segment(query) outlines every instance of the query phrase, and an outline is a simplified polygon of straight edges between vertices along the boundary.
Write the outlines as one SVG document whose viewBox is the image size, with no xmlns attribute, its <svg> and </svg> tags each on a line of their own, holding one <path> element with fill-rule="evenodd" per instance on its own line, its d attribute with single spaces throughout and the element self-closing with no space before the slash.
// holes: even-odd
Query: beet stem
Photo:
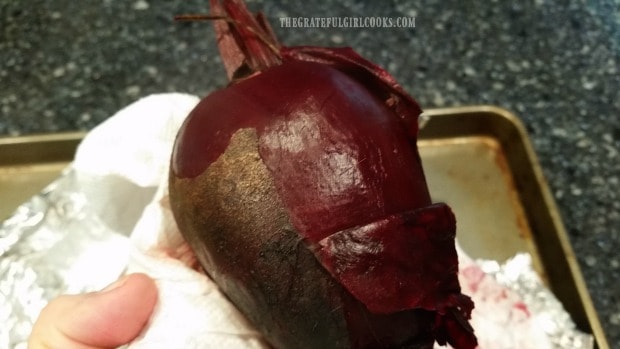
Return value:
<svg viewBox="0 0 620 349">
<path fill-rule="evenodd" d="M 239 33 L 241 28 L 245 29 L 257 37 L 275 56 L 279 61 L 281 58 L 280 49 L 273 42 L 273 36 L 269 33 L 265 34 L 259 30 L 255 29 L 252 25 L 232 18 L 228 16 L 203 14 L 184 14 L 180 15 L 174 15 L 174 21 L 209 21 L 222 20 L 232 25 Z M 272 65 L 270 64 L 264 64 L 260 67 L 252 67 L 256 70 L 263 70 Z M 251 57 L 246 57 L 246 59 L 251 59 Z"/>
</svg>

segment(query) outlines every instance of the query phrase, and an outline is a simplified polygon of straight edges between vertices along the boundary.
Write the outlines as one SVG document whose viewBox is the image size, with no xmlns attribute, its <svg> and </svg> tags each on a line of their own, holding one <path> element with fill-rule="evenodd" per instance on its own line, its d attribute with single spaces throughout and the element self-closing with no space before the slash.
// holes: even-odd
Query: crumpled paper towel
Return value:
<svg viewBox="0 0 620 349">
<path fill-rule="evenodd" d="M 475 328 L 478 339 L 478 349 L 594 349 L 594 339 L 592 335 L 579 331 L 563 306 L 545 285 L 533 268 L 531 256 L 525 253 L 519 253 L 502 264 L 491 260 L 473 260 L 457 247 L 459 258 L 459 280 L 463 293 L 471 297 L 475 305 L 470 323 Z"/>
<path fill-rule="evenodd" d="M 168 167 L 174 139 L 182 122 L 199 100 L 194 96 L 172 93 L 146 97 L 128 106 L 91 131 L 79 146 L 74 162 L 58 180 L 17 210 L 16 214 L 0 226 L 0 274 L 6 277 L 0 281 L 0 317 L 12 330 L 6 333 L 0 328 L 0 348 L 24 348 L 28 330 L 45 301 L 59 294 L 91 291 L 102 287 L 124 272 L 143 272 L 155 279 L 159 292 L 159 301 L 149 322 L 142 334 L 126 347 L 133 349 L 183 348 L 268 349 L 268 345 L 207 276 L 195 268 L 196 261 L 181 236 L 170 211 L 167 187 Z M 593 348 L 591 335 L 579 334 L 558 301 L 537 302 L 552 296 L 536 278 L 530 265 L 521 257 L 505 268 L 497 265 L 491 270 L 484 262 L 472 261 L 461 250 L 459 275 L 465 294 L 471 294 L 477 304 L 472 320 L 481 344 L 479 349 L 568 348 Z M 502 282 L 506 275 L 518 281 Z"/>
<path fill-rule="evenodd" d="M 155 279 L 159 292 L 159 300 L 153 315 L 145 331 L 127 347 L 132 349 L 181 348 L 189 349 L 228 348 L 269 348 L 243 316 L 227 301 L 214 283 L 203 274 L 191 268 L 188 264 L 192 264 L 191 255 L 178 231 L 168 204 L 167 178 L 173 141 L 181 123 L 198 101 L 197 97 L 180 94 L 163 94 L 146 97 L 125 108 L 90 132 L 78 148 L 73 166 L 85 187 L 86 194 L 96 202 L 105 221 L 110 225 L 121 231 L 133 226 L 130 236 L 131 249 L 127 272 L 143 272 Z M 139 204 L 150 194 L 150 201 L 146 207 Z M 142 213 L 137 221 L 135 211 L 143 209 Z M 148 188 L 157 188 L 154 195 Z M 133 190 L 126 190 L 133 185 Z"/>
<path fill-rule="evenodd" d="M 167 186 L 168 166 L 174 138 L 183 120 L 198 100 L 190 96 L 173 94 L 154 96 L 141 100 L 123 110 L 89 134 L 77 153 L 75 168 L 84 176 L 92 176 L 92 192 L 99 200 L 109 194 L 105 202 L 116 208 L 107 213 L 112 217 L 121 218 L 127 208 L 119 208 L 118 204 L 127 201 L 118 197 L 118 193 L 99 193 L 97 183 L 122 178 L 140 187 L 158 187 L 157 191 L 137 222 L 131 234 L 132 249 L 128 267 L 129 272 L 143 272 L 156 279 L 160 294 L 160 301 L 146 331 L 128 347 L 133 349 L 142 348 L 269 348 L 260 336 L 236 309 L 225 298 L 210 279 L 190 267 L 194 261 L 176 226 L 169 206 Z M 461 262 L 459 275 L 465 292 L 472 295 L 477 304 L 471 324 L 477 325 L 481 349 L 552 348 L 565 347 L 552 342 L 557 338 L 569 338 L 572 348 L 590 348 L 585 343 L 588 337 L 580 335 L 566 337 L 562 333 L 546 331 L 540 313 L 531 313 L 533 304 L 524 303 L 523 298 L 509 287 L 516 284 L 501 285 L 459 249 Z M 533 270 L 530 265 L 521 263 L 517 275 L 524 275 Z M 540 282 L 534 292 L 547 292 Z M 112 219 L 121 223 L 124 219 Z M 570 326 L 566 333 L 572 334 Z M 521 256 L 517 261 L 529 256 Z M 564 311 L 560 305 L 558 312 Z"/>
</svg>

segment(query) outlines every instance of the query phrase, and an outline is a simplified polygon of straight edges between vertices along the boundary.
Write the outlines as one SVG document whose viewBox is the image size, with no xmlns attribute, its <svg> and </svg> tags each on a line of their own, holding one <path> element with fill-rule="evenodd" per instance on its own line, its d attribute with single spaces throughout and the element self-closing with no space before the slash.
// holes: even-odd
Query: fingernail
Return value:
<svg viewBox="0 0 620 349">
<path fill-rule="evenodd" d="M 118 288 L 122 286 L 127 280 L 129 276 L 130 275 L 127 275 L 123 276 L 114 282 L 110 284 L 101 290 L 100 292 L 108 292 Z"/>
</svg>

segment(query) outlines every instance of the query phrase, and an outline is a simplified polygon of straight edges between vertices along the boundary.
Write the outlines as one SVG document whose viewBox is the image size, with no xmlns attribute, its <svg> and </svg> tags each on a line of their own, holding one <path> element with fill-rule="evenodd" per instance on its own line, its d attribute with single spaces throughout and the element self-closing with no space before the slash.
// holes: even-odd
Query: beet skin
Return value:
<svg viewBox="0 0 620 349">
<path fill-rule="evenodd" d="M 207 273 L 276 349 L 340 348 L 345 349 L 406 348 L 431 348 L 435 342 L 461 349 L 474 349 L 477 341 L 467 322 L 473 305 L 467 296 L 461 294 L 457 277 L 458 263 L 454 243 L 456 221 L 448 205 L 431 203 L 416 145 L 418 106 L 387 73 L 351 50 L 308 47 L 282 48 L 273 38 L 265 23 L 250 16 L 241 1 L 212 1 L 214 13 L 231 16 L 217 24 L 220 47 L 232 84 L 205 97 L 188 116 L 176 139 L 170 171 L 170 202 L 180 230 Z"/>
</svg>

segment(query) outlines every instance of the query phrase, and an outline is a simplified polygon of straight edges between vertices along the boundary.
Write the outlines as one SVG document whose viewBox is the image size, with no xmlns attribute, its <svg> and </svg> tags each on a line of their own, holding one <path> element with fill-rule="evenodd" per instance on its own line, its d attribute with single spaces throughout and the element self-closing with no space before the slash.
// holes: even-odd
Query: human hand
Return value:
<svg viewBox="0 0 620 349">
<path fill-rule="evenodd" d="M 97 349 L 114 348 L 130 342 L 139 335 L 149 319 L 157 301 L 157 289 L 153 280 L 144 274 L 130 274 L 118 280 L 101 291 L 76 295 L 64 295 L 53 300 L 43 309 L 35 323 L 28 342 L 28 349 Z"/>
</svg>

